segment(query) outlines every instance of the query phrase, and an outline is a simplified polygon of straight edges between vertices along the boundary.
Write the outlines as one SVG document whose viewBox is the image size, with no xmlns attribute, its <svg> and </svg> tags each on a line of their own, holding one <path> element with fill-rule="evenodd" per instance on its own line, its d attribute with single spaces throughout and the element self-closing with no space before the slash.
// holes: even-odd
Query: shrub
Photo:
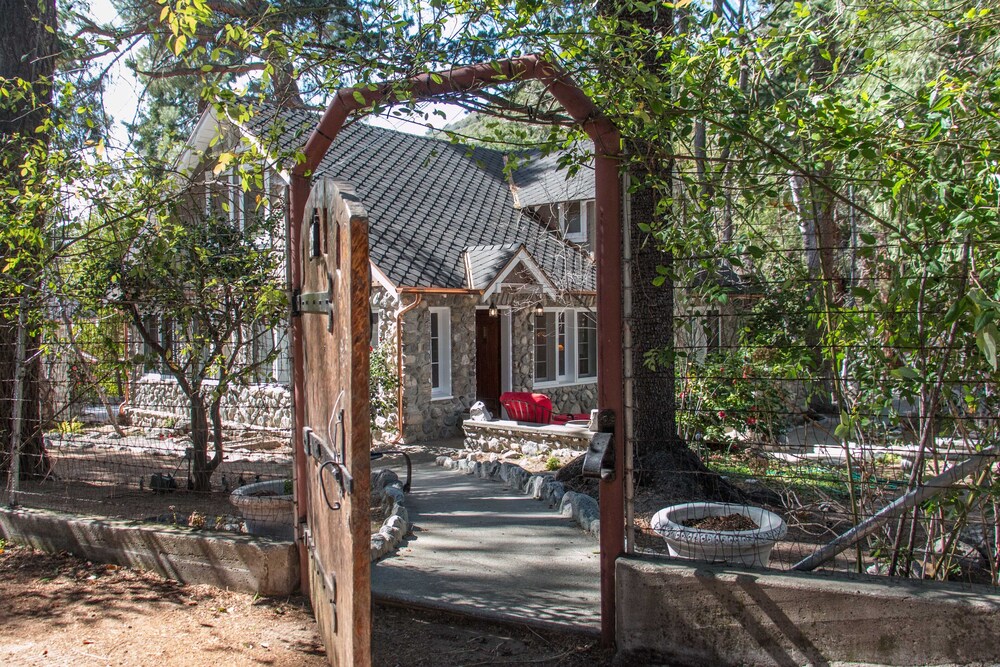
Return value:
<svg viewBox="0 0 1000 667">
<path fill-rule="evenodd" d="M 685 439 L 730 447 L 738 441 L 749 441 L 773 443 L 789 429 L 789 391 L 780 364 L 737 351 L 710 356 L 702 363 L 692 362 L 686 366 L 686 376 L 678 378 L 678 424 Z"/>
<path fill-rule="evenodd" d="M 398 401 L 397 390 L 399 386 L 399 376 L 394 362 L 392 341 L 387 339 L 381 343 L 378 347 L 371 350 L 370 361 L 370 395 L 371 427 L 373 431 L 387 430 L 392 415 L 396 414 Z"/>
</svg>

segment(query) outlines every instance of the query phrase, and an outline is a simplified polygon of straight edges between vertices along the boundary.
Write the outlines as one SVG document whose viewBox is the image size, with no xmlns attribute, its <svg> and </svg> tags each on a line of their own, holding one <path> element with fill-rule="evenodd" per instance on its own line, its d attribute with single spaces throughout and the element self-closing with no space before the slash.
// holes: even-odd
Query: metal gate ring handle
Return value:
<svg viewBox="0 0 1000 667">
<path fill-rule="evenodd" d="M 334 474 L 334 478 L 341 487 L 341 493 L 343 497 L 343 487 L 341 483 L 339 472 L 339 464 L 333 460 L 329 460 L 322 463 L 318 470 L 318 483 L 323 493 L 324 500 L 330 510 L 335 511 L 340 510 L 342 506 L 341 502 L 337 501 L 332 503 L 329 498 L 327 488 L 323 478 L 323 471 L 329 466 L 334 467 L 338 470 Z"/>
</svg>

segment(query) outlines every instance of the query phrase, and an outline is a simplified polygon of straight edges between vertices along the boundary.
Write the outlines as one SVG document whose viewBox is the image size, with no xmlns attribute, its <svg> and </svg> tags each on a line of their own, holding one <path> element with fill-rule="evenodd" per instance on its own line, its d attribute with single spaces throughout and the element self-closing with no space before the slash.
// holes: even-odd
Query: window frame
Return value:
<svg viewBox="0 0 1000 667">
<path fill-rule="evenodd" d="M 451 325 L 451 307 L 430 307 L 428 311 L 428 330 L 431 358 L 430 364 L 431 372 L 431 400 L 444 400 L 452 397 Z M 434 382 L 434 368 L 437 364 L 438 378 L 437 387 Z M 434 334 L 434 321 L 437 317 L 437 335 Z M 434 360 L 435 350 L 437 354 L 438 360 Z"/>
<path fill-rule="evenodd" d="M 596 341 L 596 314 L 592 309 L 565 307 L 545 307 L 542 315 L 533 315 L 532 324 L 533 358 L 532 363 L 532 387 L 540 389 L 593 383 L 597 381 L 598 363 Z M 592 347 L 595 357 L 591 362 L 595 372 L 591 375 L 581 375 L 580 370 L 580 358 L 581 346 L 579 319 L 582 313 L 594 320 L 594 342 Z M 548 356 L 543 362 L 547 370 L 546 378 L 540 379 L 538 374 L 539 364 L 538 354 L 540 349 L 546 350 Z M 538 318 L 545 318 L 546 326 L 546 339 L 544 344 L 539 343 L 538 336 Z M 558 349 L 562 340 L 563 350 Z M 563 329 L 559 330 L 561 318 Z M 553 326 L 549 335 L 549 324 Z"/>
<path fill-rule="evenodd" d="M 574 357 L 577 381 L 596 380 L 598 372 L 597 355 L 597 321 L 596 314 L 590 310 L 579 309 L 575 310 L 575 327 L 576 353 Z M 581 355 L 587 351 L 587 364 L 593 371 L 585 374 L 580 371 L 582 360 Z M 584 330 L 592 332 L 592 340 L 587 340 L 588 345 L 584 345 L 581 334 Z M 590 319 L 591 325 L 584 327 L 580 326 L 581 317 Z M 594 355 L 591 359 L 591 350 Z"/>
<path fill-rule="evenodd" d="M 572 201 L 560 202 L 558 206 L 558 214 L 559 228 L 561 233 L 565 239 L 575 243 L 587 243 L 589 238 L 589 224 L 590 226 L 589 214 L 590 204 L 595 200 L 574 200 Z M 579 209 L 579 220 L 580 230 L 577 232 L 570 232 L 568 228 L 568 213 L 569 207 L 576 205 Z"/>
</svg>

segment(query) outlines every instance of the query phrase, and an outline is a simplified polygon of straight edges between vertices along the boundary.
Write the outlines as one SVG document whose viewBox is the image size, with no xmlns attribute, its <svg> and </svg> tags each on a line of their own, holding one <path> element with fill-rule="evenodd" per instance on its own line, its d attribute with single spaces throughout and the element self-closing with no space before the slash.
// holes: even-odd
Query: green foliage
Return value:
<svg viewBox="0 0 1000 667">
<path fill-rule="evenodd" d="M 57 424 L 57 431 L 61 436 L 74 435 L 80 435 L 83 431 L 83 424 L 79 420 L 74 419 L 67 421 L 62 421 Z"/>
<path fill-rule="evenodd" d="M 679 379 L 678 423 L 683 437 L 689 440 L 714 445 L 730 446 L 737 443 L 774 444 L 789 428 L 790 390 L 781 383 L 790 376 L 782 370 L 782 365 L 764 354 L 737 351 L 729 354 L 722 353 L 712 354 L 702 363 L 691 363 L 686 366 L 687 374 Z"/>
<path fill-rule="evenodd" d="M 387 339 L 371 350 L 370 359 L 370 393 L 371 427 L 373 432 L 391 430 L 395 428 L 392 418 L 397 414 L 398 406 L 398 399 L 399 377 L 395 361 L 394 347 L 391 340 Z"/>
<path fill-rule="evenodd" d="M 139 362 L 172 376 L 190 403 L 196 489 L 207 490 L 209 477 L 223 458 L 220 402 L 231 386 L 254 380 L 258 369 L 272 363 L 279 350 L 255 351 L 255 332 L 279 327 L 287 308 L 282 275 L 281 208 L 272 208 L 260 187 L 260 156 L 249 150 L 229 165 L 242 176 L 239 189 L 216 191 L 208 210 L 202 184 L 160 178 L 162 171 L 148 159 L 134 161 L 119 182 L 107 185 L 104 206 L 82 225 L 81 236 L 65 253 L 68 261 L 58 279 L 77 301 L 76 328 L 91 351 L 104 349 L 98 365 L 121 368 Z M 145 346 L 146 357 L 126 360 L 116 324 L 126 321 Z M 111 329 L 87 322 L 112 322 Z"/>
<path fill-rule="evenodd" d="M 562 463 L 558 458 L 554 456 L 550 456 L 546 461 L 545 470 L 550 471 L 556 471 L 562 467 Z"/>
</svg>

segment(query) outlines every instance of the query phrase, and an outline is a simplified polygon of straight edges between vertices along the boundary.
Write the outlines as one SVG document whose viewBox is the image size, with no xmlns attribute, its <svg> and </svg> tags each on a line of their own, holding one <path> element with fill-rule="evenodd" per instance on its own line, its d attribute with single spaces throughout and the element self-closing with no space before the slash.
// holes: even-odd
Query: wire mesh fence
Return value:
<svg viewBox="0 0 1000 667">
<path fill-rule="evenodd" d="M 792 213 L 782 209 L 759 212 L 753 218 L 770 220 L 771 227 L 700 253 L 658 255 L 659 275 L 670 275 L 660 295 L 643 277 L 641 251 L 633 255 L 626 360 L 627 435 L 634 460 L 628 488 L 630 548 L 633 552 L 761 565 L 783 570 L 829 570 L 998 585 L 998 400 L 995 349 L 988 316 L 976 305 L 996 288 L 991 279 L 996 243 L 966 239 L 908 242 L 888 233 L 869 233 L 844 210 L 837 209 L 835 244 L 806 244 Z M 647 329 L 656 327 L 674 346 L 644 347 Z M 652 303 L 672 312 L 672 330 L 665 326 Z M 811 258 L 829 252 L 828 266 Z"/>
<path fill-rule="evenodd" d="M 273 380 L 287 377 L 282 338 L 277 338 L 278 353 L 268 351 L 269 382 L 244 382 L 231 385 L 219 397 L 217 410 L 192 410 L 192 401 L 172 374 L 162 372 L 143 351 L 144 344 L 125 327 L 115 326 L 120 336 L 85 337 L 84 330 L 94 322 L 71 322 L 35 332 L 23 330 L 19 337 L 32 342 L 19 351 L 21 372 L 4 376 L 5 428 L 5 470 L 16 447 L 12 430 L 20 431 L 19 475 L 5 475 L 4 502 L 29 507 L 162 524 L 235 532 L 248 532 L 290 538 L 292 455 L 290 443 L 291 402 L 287 385 Z M 210 407 L 219 385 L 208 378 L 199 391 Z M 247 507 L 268 505 L 251 517 Z M 8 331 L 7 339 L 18 340 L 18 331 Z M 21 393 L 15 411 L 14 396 Z M 95 349 L 98 339 L 104 350 Z"/>
</svg>

